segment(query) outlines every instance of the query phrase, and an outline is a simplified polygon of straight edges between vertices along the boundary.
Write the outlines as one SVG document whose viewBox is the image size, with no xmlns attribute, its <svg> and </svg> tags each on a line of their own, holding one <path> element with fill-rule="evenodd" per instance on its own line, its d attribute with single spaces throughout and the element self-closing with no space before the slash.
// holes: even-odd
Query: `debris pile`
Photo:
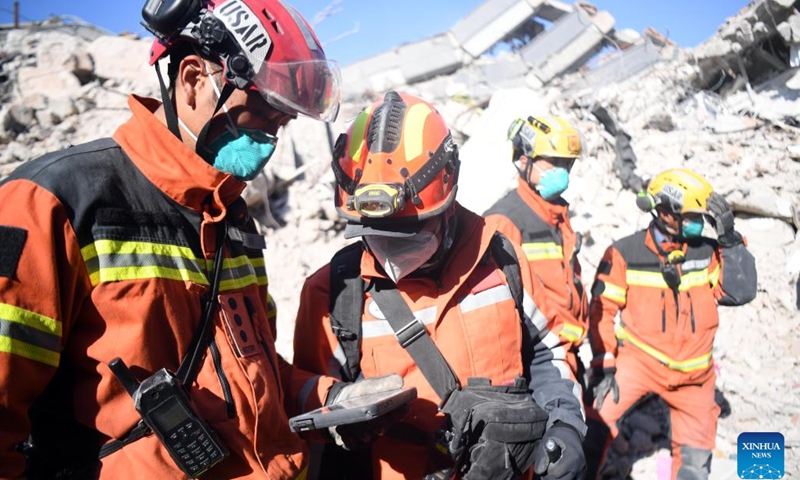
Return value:
<svg viewBox="0 0 800 480">
<path fill-rule="evenodd" d="M 584 137 L 585 154 L 574 168 L 566 195 L 573 206 L 573 227 L 584 234 L 584 248 L 579 256 L 588 286 L 605 248 L 614 240 L 644 227 L 650 219 L 635 207 L 635 192 L 666 167 L 689 167 L 704 175 L 735 209 L 737 228 L 745 234 L 758 265 L 759 295 L 750 305 L 733 309 L 720 307 L 720 326 L 715 347 L 718 387 L 730 404 L 730 415 L 720 420 L 711 478 L 735 478 L 736 439 L 744 431 L 779 431 L 785 435 L 786 472 L 800 472 L 800 261 L 800 114 L 800 53 L 800 17 L 791 0 L 758 0 L 727 21 L 712 38 L 692 51 L 678 48 L 650 29 L 641 34 L 614 27 L 613 17 L 582 2 L 572 6 L 556 2 L 488 0 L 442 35 L 394 49 L 345 68 L 346 101 L 338 122 L 328 125 L 299 118 L 280 132 L 278 148 L 267 170 L 246 189 L 246 196 L 268 238 L 266 255 L 271 291 L 279 308 L 278 351 L 291 359 L 294 318 L 302 282 L 343 246 L 342 225 L 334 210 L 330 153 L 333 142 L 360 108 L 389 88 L 413 92 L 435 103 L 447 119 L 460 146 L 462 165 L 458 201 L 480 214 L 516 183 L 505 130 L 515 117 L 542 114 L 562 115 L 577 123 Z M 127 36 L 114 36 L 90 26 L 54 21 L 0 31 L 0 179 L 24 162 L 54 150 L 109 135 L 127 118 L 127 93 L 158 97 L 157 78 L 146 62 L 150 41 Z M 628 443 L 648 448 L 615 450 L 619 464 L 635 478 L 655 478 L 664 455 L 641 456 L 665 449 L 658 417 L 639 413 L 629 429 Z M 616 49 L 587 70 L 588 59 L 609 44 Z"/>
</svg>

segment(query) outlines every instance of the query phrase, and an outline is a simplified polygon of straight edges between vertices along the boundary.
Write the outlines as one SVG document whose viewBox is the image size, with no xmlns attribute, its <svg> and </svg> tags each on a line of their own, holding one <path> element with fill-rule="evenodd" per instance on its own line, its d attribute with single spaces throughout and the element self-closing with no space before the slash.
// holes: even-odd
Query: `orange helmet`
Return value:
<svg viewBox="0 0 800 480">
<path fill-rule="evenodd" d="M 418 222 L 441 214 L 451 205 L 456 195 L 459 164 L 457 148 L 443 118 L 431 104 L 415 96 L 390 91 L 384 97 L 361 111 L 345 133 L 340 135 L 335 145 L 332 165 L 337 184 L 335 202 L 339 214 L 351 222 L 371 225 L 398 221 Z"/>
</svg>

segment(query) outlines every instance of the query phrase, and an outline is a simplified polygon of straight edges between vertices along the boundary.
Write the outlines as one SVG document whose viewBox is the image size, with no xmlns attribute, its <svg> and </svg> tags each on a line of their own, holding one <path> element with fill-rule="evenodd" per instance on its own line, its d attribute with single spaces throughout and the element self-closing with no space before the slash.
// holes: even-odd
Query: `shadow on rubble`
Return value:
<svg viewBox="0 0 800 480">
<path fill-rule="evenodd" d="M 620 435 L 613 441 L 609 449 L 606 460 L 597 478 L 601 480 L 635 480 L 631 476 L 633 466 L 637 461 L 652 455 L 662 449 L 671 450 L 671 427 L 669 410 L 665 402 L 657 394 L 649 394 L 640 399 L 619 421 Z M 725 418 L 731 414 L 731 408 L 722 391 L 715 389 L 715 401 L 720 407 L 720 418 Z"/>
</svg>

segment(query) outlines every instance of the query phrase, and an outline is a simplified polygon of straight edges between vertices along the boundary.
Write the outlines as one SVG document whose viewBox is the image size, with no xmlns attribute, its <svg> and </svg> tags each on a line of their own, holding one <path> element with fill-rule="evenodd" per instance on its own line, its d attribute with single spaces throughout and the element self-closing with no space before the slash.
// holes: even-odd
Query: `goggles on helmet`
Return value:
<svg viewBox="0 0 800 480">
<path fill-rule="evenodd" d="M 259 91 L 269 104 L 284 112 L 304 115 L 316 120 L 332 121 L 336 118 L 341 100 L 341 75 L 338 63 L 331 60 L 313 60 L 309 61 L 282 63 L 264 61 L 252 81 L 253 88 Z"/>
<path fill-rule="evenodd" d="M 350 210 L 354 210 L 364 217 L 371 218 L 383 218 L 391 215 L 400 210 L 405 206 L 406 198 L 405 190 L 403 184 L 372 184 L 359 185 L 355 190 L 352 196 L 348 198 L 347 207 Z"/>
</svg>

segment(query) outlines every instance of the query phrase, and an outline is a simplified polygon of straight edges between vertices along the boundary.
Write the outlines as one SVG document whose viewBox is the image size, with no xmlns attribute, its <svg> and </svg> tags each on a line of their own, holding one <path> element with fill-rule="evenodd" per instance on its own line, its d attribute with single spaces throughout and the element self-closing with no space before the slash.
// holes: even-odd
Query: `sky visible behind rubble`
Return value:
<svg viewBox="0 0 800 480">
<path fill-rule="evenodd" d="M 404 43 L 416 41 L 450 29 L 457 21 L 481 4 L 484 0 L 289 0 L 315 27 L 329 57 L 346 65 Z M 596 0 L 591 2 L 600 9 L 609 11 L 616 18 L 616 28 L 630 28 L 640 32 L 651 26 L 683 47 L 693 47 L 710 37 L 727 18 L 735 14 L 750 2 L 746 0 L 675 0 L 666 2 L 662 0 Z M 54 15 L 72 15 L 115 33 L 130 32 L 146 37 L 150 35 L 139 23 L 141 9 L 146 0 L 19 0 L 21 21 L 39 21 Z M 13 19 L 13 0 L 0 0 L 0 23 L 11 23 Z M 327 16 L 323 14 L 327 6 L 332 10 Z"/>
</svg>

